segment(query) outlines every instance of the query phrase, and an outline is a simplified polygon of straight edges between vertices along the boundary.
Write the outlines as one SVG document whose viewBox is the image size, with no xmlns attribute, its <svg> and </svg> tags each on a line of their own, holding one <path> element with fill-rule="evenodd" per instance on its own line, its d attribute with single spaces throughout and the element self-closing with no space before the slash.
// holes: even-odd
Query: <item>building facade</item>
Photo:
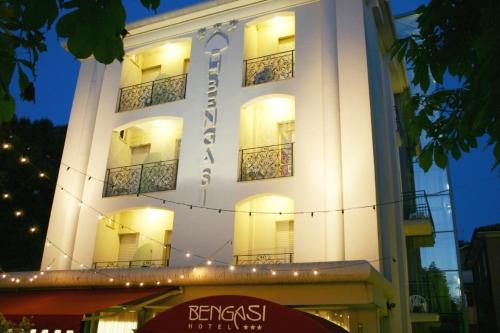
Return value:
<svg viewBox="0 0 500 333">
<path fill-rule="evenodd" d="M 429 230 L 418 235 L 407 235 L 407 251 L 410 299 L 421 300 L 421 305 L 417 302 L 409 307 L 413 317 L 412 324 L 413 332 L 461 332 L 465 329 L 462 287 L 460 269 L 458 258 L 457 230 L 455 221 L 449 169 L 441 169 L 434 164 L 426 173 L 419 167 L 415 157 L 415 144 L 404 140 L 400 149 L 400 155 L 403 190 L 413 194 L 416 189 L 416 198 L 424 194 L 428 213 L 432 220 Z M 408 14 L 396 17 L 395 21 L 398 38 L 403 38 L 418 32 L 417 14 Z M 406 97 L 404 93 L 397 98 L 398 122 L 403 139 L 405 138 L 404 103 Z M 415 210 L 422 211 L 421 203 L 423 199 L 417 199 L 415 209 L 412 209 L 412 202 L 406 202 L 405 216 Z M 413 94 L 422 93 L 420 88 L 410 84 L 408 91 Z M 410 83 L 413 76 L 412 70 L 407 69 L 408 76 Z M 421 138 L 421 146 L 426 143 L 425 133 Z M 432 82 L 431 90 L 437 87 Z"/>
<path fill-rule="evenodd" d="M 469 321 L 470 332 L 500 332 L 500 320 L 498 314 L 500 311 L 500 290 L 495 282 L 499 280 L 500 268 L 499 263 L 495 256 L 500 250 L 500 224 L 486 226 L 475 229 L 470 243 L 464 249 L 464 270 L 468 271 L 472 276 L 468 284 L 468 289 L 467 302 L 472 311 L 470 316 L 473 320 Z"/>
<path fill-rule="evenodd" d="M 405 182 L 404 134 L 398 126 L 397 96 L 407 88 L 404 66 L 390 57 L 389 51 L 396 34 L 389 6 L 386 0 L 216 0 L 147 19 L 128 26 L 125 60 L 105 66 L 91 59 L 82 61 L 53 206 L 42 264 L 43 278 L 21 282 L 22 287 L 111 288 L 170 287 L 161 296 L 120 310 L 108 319 L 110 313 L 86 310 L 82 331 L 99 332 L 122 327 L 122 332 L 139 327 L 158 314 L 184 302 L 221 295 L 236 295 L 263 299 L 321 317 L 350 332 L 412 332 L 412 322 L 425 320 L 413 314 L 415 308 L 428 306 L 424 296 L 411 292 L 412 261 L 407 246 L 419 239 L 433 243 L 434 228 L 426 194 L 415 191 L 415 182 Z"/>
</svg>

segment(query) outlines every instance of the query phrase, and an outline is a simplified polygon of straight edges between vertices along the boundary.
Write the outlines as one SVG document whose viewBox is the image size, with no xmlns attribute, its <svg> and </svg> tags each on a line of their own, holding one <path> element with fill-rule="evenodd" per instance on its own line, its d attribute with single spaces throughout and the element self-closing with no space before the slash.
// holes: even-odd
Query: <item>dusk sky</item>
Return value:
<svg viewBox="0 0 500 333">
<path fill-rule="evenodd" d="M 458 161 L 452 161 L 450 167 L 455 212 L 459 239 L 470 240 L 473 229 L 478 226 L 500 223 L 500 167 L 493 171 L 491 169 L 494 163 L 492 149 L 485 149 L 486 140 L 482 140 L 482 145 L 471 153 L 465 155 Z M 38 75 L 36 83 L 37 100 L 35 104 L 17 101 L 17 117 L 26 117 L 33 119 L 48 118 L 57 124 L 66 124 L 68 121 L 80 63 L 61 47 L 52 29 L 47 36 L 48 52 L 41 55 L 38 65 Z M 128 22 L 153 15 L 142 7 L 139 0 L 123 0 L 127 7 Z M 391 0 L 393 13 L 398 14 L 410 12 L 421 4 L 429 2 L 424 0 Z M 177 8 L 203 2 L 199 0 L 162 0 L 162 4 L 158 12 L 160 13 Z M 14 90 L 14 95 L 18 97 L 18 91 Z M 17 83 L 12 86 L 17 89 Z"/>
</svg>

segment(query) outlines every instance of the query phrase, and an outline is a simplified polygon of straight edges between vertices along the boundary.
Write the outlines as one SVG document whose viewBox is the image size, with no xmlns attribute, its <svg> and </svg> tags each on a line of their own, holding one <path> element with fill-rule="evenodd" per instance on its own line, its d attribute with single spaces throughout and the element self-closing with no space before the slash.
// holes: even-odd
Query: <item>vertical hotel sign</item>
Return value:
<svg viewBox="0 0 500 333">
<path fill-rule="evenodd" d="M 207 101 L 203 116 L 203 150 L 201 158 L 201 186 L 205 194 L 211 182 L 213 169 L 215 162 L 214 148 L 216 141 L 216 134 L 217 114 L 218 110 L 217 103 L 217 98 L 219 86 L 219 77 L 221 68 L 222 54 L 229 46 L 229 39 L 226 33 L 221 31 L 222 24 L 214 24 L 214 31 L 206 41 L 205 46 L 205 52 L 209 55 L 208 74 Z M 237 21 L 229 21 L 228 32 L 235 29 Z M 201 29 L 198 33 L 199 39 L 205 39 L 206 29 Z"/>
</svg>

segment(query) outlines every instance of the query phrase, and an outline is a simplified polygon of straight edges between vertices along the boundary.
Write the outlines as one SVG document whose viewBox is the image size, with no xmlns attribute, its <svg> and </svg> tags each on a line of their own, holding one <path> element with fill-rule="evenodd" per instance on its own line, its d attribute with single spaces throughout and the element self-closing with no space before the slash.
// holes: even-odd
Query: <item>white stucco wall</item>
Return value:
<svg viewBox="0 0 500 333">
<path fill-rule="evenodd" d="M 299 262 L 332 261 L 366 259 L 379 270 L 382 256 L 380 214 L 374 209 L 347 209 L 377 203 L 376 158 L 374 154 L 373 107 L 370 102 L 370 94 L 363 0 L 316 1 L 300 0 L 276 0 L 252 4 L 250 0 L 242 0 L 240 7 L 230 3 L 220 7 L 233 6 L 231 11 L 210 9 L 201 19 L 193 15 L 152 24 L 149 32 L 146 26 L 134 29 L 124 43 L 128 51 L 136 53 L 176 40 L 191 40 L 190 65 L 185 99 L 132 111 L 115 113 L 122 74 L 122 65 L 116 62 L 103 69 L 102 88 L 85 95 L 83 88 L 77 88 L 72 118 L 84 116 L 83 106 L 95 99 L 94 106 L 87 108 L 96 115 L 90 131 L 84 138 L 68 140 L 65 155 L 83 145 L 90 147 L 79 164 L 63 156 L 63 162 L 83 168 L 92 179 L 69 170 L 61 171 L 59 182 L 78 181 L 81 188 L 74 193 L 91 207 L 108 214 L 134 207 L 152 207 L 165 208 L 175 212 L 172 244 L 177 248 L 207 256 L 234 237 L 235 215 L 175 205 L 136 195 L 107 198 L 102 198 L 103 179 L 113 157 L 110 152 L 120 148 L 112 145 L 113 131 L 137 121 L 170 117 L 182 119 L 182 140 L 176 190 L 151 194 L 160 198 L 199 205 L 203 203 L 200 167 L 202 153 L 204 112 L 207 103 L 208 57 L 203 46 L 206 40 L 198 40 L 197 30 L 207 27 L 209 37 L 213 24 L 239 20 L 236 30 L 226 33 L 227 24 L 221 29 L 229 36 L 229 47 L 222 54 L 217 101 L 218 108 L 216 141 L 213 150 L 215 161 L 210 185 L 206 192 L 205 205 L 211 207 L 234 209 L 236 203 L 255 195 L 270 193 L 290 198 L 296 211 L 313 211 L 345 208 L 344 212 L 294 215 L 294 261 Z M 238 157 L 242 134 L 241 107 L 262 95 L 293 95 L 295 124 L 294 177 L 244 182 L 237 182 L 239 164 Z M 245 24 L 261 17 L 283 12 L 295 14 L 295 75 L 293 79 L 242 88 L 243 58 L 248 51 L 244 46 Z M 59 192 L 55 198 L 48 238 L 61 243 L 78 261 L 90 266 L 93 261 L 99 214 L 87 207 L 80 208 L 75 198 Z M 47 248 L 41 267 L 48 265 L 56 257 L 53 267 L 58 269 L 77 268 L 77 264 L 57 259 L 57 253 Z M 180 252 L 174 251 L 170 260 L 172 266 L 194 265 Z M 219 261 L 232 262 L 233 248 L 228 245 L 216 255 Z M 81 81 L 90 79 L 84 66 L 97 66 L 90 59 L 82 68 Z M 74 137 L 76 121 L 71 120 L 68 137 Z M 75 212 L 60 220 L 67 211 Z"/>
</svg>

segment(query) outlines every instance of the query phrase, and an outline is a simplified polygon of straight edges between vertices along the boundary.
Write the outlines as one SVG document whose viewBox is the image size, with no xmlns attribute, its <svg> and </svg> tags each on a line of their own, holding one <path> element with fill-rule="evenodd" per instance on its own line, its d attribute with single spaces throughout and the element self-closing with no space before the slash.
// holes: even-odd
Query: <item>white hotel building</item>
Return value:
<svg viewBox="0 0 500 333">
<path fill-rule="evenodd" d="M 92 59 L 82 61 L 49 226 L 41 270 L 47 274 L 27 287 L 104 288 L 120 287 L 137 288 L 170 285 L 164 296 L 115 316 L 108 324 L 127 322 L 142 326 L 147 320 L 177 304 L 208 296 L 227 295 L 252 296 L 318 315 L 351 332 L 411 332 L 412 321 L 440 320 L 427 313 L 414 313 L 415 295 L 409 295 L 405 237 L 432 235 L 432 222 L 424 196 L 412 195 L 408 214 L 400 200 L 406 188 L 399 155 L 404 136 L 397 125 L 395 96 L 408 87 L 403 65 L 392 59 L 388 51 L 395 37 L 392 15 L 387 0 L 217 0 L 163 14 L 129 25 L 124 61 L 105 66 Z M 104 316 L 87 316 L 81 332 L 103 331 Z"/>
</svg>

